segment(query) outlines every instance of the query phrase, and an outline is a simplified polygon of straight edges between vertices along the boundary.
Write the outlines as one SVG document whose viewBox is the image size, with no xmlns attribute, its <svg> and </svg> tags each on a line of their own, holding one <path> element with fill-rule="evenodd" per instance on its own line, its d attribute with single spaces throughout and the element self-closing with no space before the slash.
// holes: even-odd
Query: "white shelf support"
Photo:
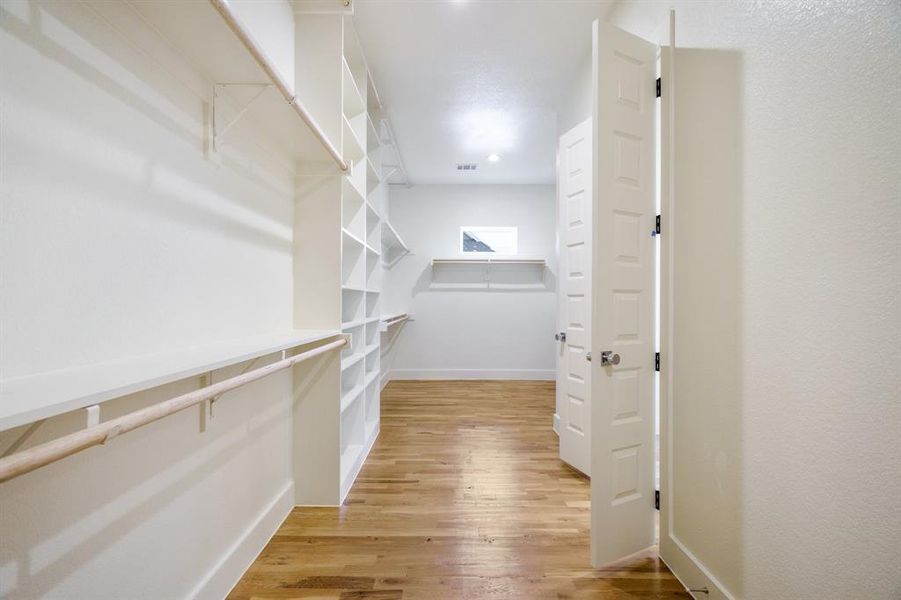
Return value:
<svg viewBox="0 0 901 600">
<path fill-rule="evenodd" d="M 211 125 L 212 131 L 211 139 L 212 141 L 212 149 L 214 153 L 219 152 L 225 134 L 245 115 L 254 103 L 257 100 L 269 89 L 274 87 L 273 84 L 247 83 L 217 83 L 213 85 L 213 96 Z M 232 119 L 220 127 L 220 91 L 229 87 L 250 87 L 259 88 L 257 92 L 245 104 Z"/>
<path fill-rule="evenodd" d="M 85 406 L 86 428 L 90 427 L 100 424 L 100 406 L 96 404 L 86 407 Z"/>
</svg>

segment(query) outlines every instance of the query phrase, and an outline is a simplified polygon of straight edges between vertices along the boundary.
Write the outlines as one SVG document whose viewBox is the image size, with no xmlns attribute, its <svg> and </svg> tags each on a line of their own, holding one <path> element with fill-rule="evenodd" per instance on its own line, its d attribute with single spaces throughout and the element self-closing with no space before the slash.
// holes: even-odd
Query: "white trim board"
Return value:
<svg viewBox="0 0 901 600">
<path fill-rule="evenodd" d="M 217 563 L 208 571 L 197 585 L 186 597 L 195 600 L 215 599 L 219 600 L 227 596 L 277 531 L 294 507 L 294 482 L 289 481 L 252 523 L 244 531 L 231 547 L 225 552 Z"/>
<path fill-rule="evenodd" d="M 710 600 L 735 600 L 735 596 L 717 579 L 708 568 L 671 533 L 660 539 L 659 542 L 661 549 L 657 554 L 686 589 L 698 589 L 706 586 L 709 592 L 704 597 Z"/>
<path fill-rule="evenodd" d="M 418 369 L 395 369 L 390 372 L 390 381 L 401 380 L 527 380 L 556 381 L 556 372 L 552 369 L 543 370 L 533 369 L 513 369 L 509 370 L 493 369 L 486 370 L 472 369 L 442 369 L 438 370 Z"/>
</svg>

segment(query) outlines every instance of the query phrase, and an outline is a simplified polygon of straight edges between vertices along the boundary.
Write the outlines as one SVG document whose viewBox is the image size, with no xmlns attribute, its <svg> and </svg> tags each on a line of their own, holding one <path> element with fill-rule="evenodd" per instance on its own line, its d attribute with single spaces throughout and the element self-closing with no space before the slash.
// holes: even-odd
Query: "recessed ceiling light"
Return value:
<svg viewBox="0 0 901 600">
<path fill-rule="evenodd" d="M 489 162 L 498 162 L 501 158 L 498 154 L 492 153 L 487 158 Z"/>
</svg>

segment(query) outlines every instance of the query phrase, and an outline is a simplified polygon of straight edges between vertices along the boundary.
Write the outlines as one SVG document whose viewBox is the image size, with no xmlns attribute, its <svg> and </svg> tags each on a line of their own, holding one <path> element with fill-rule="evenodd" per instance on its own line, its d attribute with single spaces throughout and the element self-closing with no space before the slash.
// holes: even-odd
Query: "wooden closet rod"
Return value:
<svg viewBox="0 0 901 600">
<path fill-rule="evenodd" d="M 16 453 L 0 459 L 0 483 L 29 472 L 96 445 L 104 444 L 116 436 L 133 430 L 188 408 L 209 399 L 335 349 L 347 344 L 347 338 L 341 338 L 310 350 L 220 382 L 147 407 Z"/>
<path fill-rule="evenodd" d="M 392 326 L 398 323 L 400 323 L 409 319 L 409 314 L 402 314 L 386 319 L 385 326 Z"/>
<path fill-rule="evenodd" d="M 289 104 L 307 125 L 334 160 L 342 171 L 348 171 L 348 165 L 339 151 L 330 141 L 302 103 L 292 91 L 282 77 L 274 68 L 265 53 L 256 41 L 240 23 L 234 13 L 227 0 L 209 0 L 213 6 L 244 45 L 258 64 L 272 81 Z"/>
</svg>

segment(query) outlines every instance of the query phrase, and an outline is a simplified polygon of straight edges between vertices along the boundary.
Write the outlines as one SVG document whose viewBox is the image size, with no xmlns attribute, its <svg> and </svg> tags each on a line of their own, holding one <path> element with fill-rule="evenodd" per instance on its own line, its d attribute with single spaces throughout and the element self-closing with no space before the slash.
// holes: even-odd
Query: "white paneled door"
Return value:
<svg viewBox="0 0 901 600">
<path fill-rule="evenodd" d="M 586 359 L 590 340 L 591 245 L 592 161 L 591 120 L 588 119 L 561 136 L 558 149 L 560 165 L 558 198 L 560 219 L 561 272 L 560 319 L 562 330 L 557 337 L 561 347 L 558 378 L 560 398 L 560 458 L 586 475 L 590 472 L 590 399 L 591 393 L 590 366 Z"/>
<path fill-rule="evenodd" d="M 655 255 L 651 232 L 655 225 L 655 157 L 656 45 L 597 20 L 594 25 L 595 102 L 593 108 L 594 172 L 591 332 L 591 555 L 594 566 L 604 565 L 651 546 L 655 540 L 654 515 L 654 328 L 653 313 Z"/>
</svg>

